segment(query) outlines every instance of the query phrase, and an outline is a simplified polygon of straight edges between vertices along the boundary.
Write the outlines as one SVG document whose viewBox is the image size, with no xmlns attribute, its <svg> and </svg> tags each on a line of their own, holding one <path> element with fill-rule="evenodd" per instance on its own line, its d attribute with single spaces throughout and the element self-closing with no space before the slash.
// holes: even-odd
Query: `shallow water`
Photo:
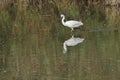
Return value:
<svg viewBox="0 0 120 80">
<path fill-rule="evenodd" d="M 108 20 L 106 24 L 100 22 L 95 20 L 93 21 L 92 17 L 87 20 L 86 21 L 83 27 L 83 29 L 75 29 L 74 32 L 70 32 L 70 29 L 63 26 L 59 20 L 57 26 L 54 22 L 49 22 L 49 18 L 50 17 L 46 18 L 46 22 L 42 22 L 45 24 L 48 23 L 47 27 L 53 26 L 50 30 L 48 29 L 44 29 L 45 25 L 40 25 L 37 27 L 33 25 L 28 26 L 32 29 L 27 32 L 25 31 L 28 31 L 24 29 L 30 29 L 25 27 L 22 29 L 18 27 L 15 27 L 15 31 L 13 30 L 11 35 L 9 32 L 9 28 L 8 30 L 3 28 L 3 26 L 0 30 L 1 33 L 0 38 L 0 80 L 120 80 L 120 75 L 119 77 L 120 71 L 120 28 L 119 30 L 120 25 L 118 21 L 120 17 L 115 17 L 113 16 L 111 20 L 110 18 L 112 17 L 107 17 Z M 67 41 L 73 37 L 71 36 L 73 36 L 79 40 L 84 39 L 75 45 L 71 46 L 65 46 L 67 47 L 67 51 L 63 52 L 64 51 L 64 47 L 63 45 L 65 41 Z M 77 42 L 74 38 L 73 43 Z M 100 15 L 96 15 L 101 18 Z"/>
</svg>

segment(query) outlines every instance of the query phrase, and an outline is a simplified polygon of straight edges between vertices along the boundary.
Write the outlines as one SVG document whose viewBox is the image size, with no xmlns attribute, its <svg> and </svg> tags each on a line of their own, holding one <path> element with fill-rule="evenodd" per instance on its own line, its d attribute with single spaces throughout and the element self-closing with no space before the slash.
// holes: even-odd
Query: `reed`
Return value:
<svg viewBox="0 0 120 80">
<path fill-rule="evenodd" d="M 66 1 L 62 0 L 61 1 L 59 0 L 48 0 L 50 1 L 46 0 L 1 0 L 1 2 L 0 2 L 3 8 L 9 5 L 9 3 L 16 5 L 19 11 L 23 12 L 24 11 L 27 9 L 33 9 L 39 12 L 44 14 L 48 12 L 46 11 L 53 13 L 54 13 L 58 16 L 60 12 L 66 10 L 69 6 L 73 5 L 78 8 L 78 9 L 82 11 L 83 9 L 84 11 L 85 7 L 90 7 L 94 5 L 102 4 L 109 5 L 107 4 L 111 5 L 115 4 L 113 5 L 119 5 L 120 3 L 120 1 L 118 0 L 75 0 L 69 1 L 71 0 L 64 0 Z"/>
<path fill-rule="evenodd" d="M 12 0 L 5 2 L 1 3 L 0 8 L 0 10 L 3 12 L 0 12 L 0 24 L 2 27 L 6 27 L 9 28 L 9 31 L 14 34 L 17 35 L 24 35 L 30 33 L 34 33 L 39 32 L 43 30 L 49 33 L 50 32 L 56 29 L 62 29 L 62 30 L 63 32 L 65 31 L 64 28 L 61 28 L 61 23 L 57 23 L 60 22 L 60 14 L 63 13 L 68 14 L 66 15 L 67 19 L 74 19 L 81 20 L 86 24 L 90 26 L 91 25 L 91 27 L 88 27 L 88 29 L 93 28 L 93 27 L 94 26 L 90 24 L 96 22 L 95 26 L 97 26 L 97 23 L 101 25 L 99 26 L 102 26 L 106 20 L 111 20 L 113 19 L 109 19 L 110 15 L 106 10 L 103 5 L 100 4 L 105 2 L 103 1 L 105 0 L 72 0 L 74 1 L 66 0 L 46 0 L 27 0 L 23 1 L 19 0 L 15 0 L 13 2 Z M 117 13 L 113 11 L 114 14 L 111 15 L 116 15 L 120 13 L 115 14 Z M 115 16 L 112 17 L 116 18 Z M 92 18 L 92 22 L 91 20 Z M 49 24 L 49 28 L 48 26 Z M 8 30 L 7 28 L 6 30 Z M 69 17 L 70 16 L 72 17 Z"/>
</svg>

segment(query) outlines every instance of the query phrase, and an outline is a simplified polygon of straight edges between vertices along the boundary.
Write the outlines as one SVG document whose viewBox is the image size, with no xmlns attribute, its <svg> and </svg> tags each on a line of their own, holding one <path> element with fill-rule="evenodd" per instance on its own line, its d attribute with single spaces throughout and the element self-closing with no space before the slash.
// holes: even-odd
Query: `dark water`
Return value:
<svg viewBox="0 0 120 80">
<path fill-rule="evenodd" d="M 119 21 L 120 19 L 118 14 L 111 13 L 111 16 L 110 14 L 106 16 L 107 22 L 107 23 L 102 22 L 101 15 L 96 15 L 98 16 L 93 18 L 98 18 L 99 16 L 99 20 L 95 20 L 91 17 L 87 19 L 84 23 L 83 29 L 75 29 L 75 31 L 71 33 L 69 28 L 64 27 L 61 23 L 61 21 L 57 21 L 57 23 L 56 23 L 49 21 L 49 16 L 47 21 L 42 24 L 51 23 L 46 26 L 48 27 L 52 26 L 54 27 L 50 29 L 50 32 L 49 29 L 43 29 L 47 27 L 45 26 L 45 25 L 41 25 L 38 27 L 34 26 L 34 24 L 28 26 L 29 28 L 24 27 L 20 26 L 14 28 L 17 28 L 11 32 L 13 33 L 10 33 L 10 29 L 6 27 L 4 30 L 3 25 L 0 30 L 0 80 L 120 80 L 120 31 L 119 27 L 120 27 Z M 64 50 L 64 45 L 65 41 L 67 41 L 71 39 L 72 38 L 73 43 L 77 44 L 73 46 L 66 46 L 67 50 Z M 32 28 L 30 32 L 26 30 L 25 29 L 29 29 Z M 19 28 L 18 27 L 22 27 L 22 28 L 23 29 Z M 75 42 L 77 42 L 78 39 L 78 43 Z M 20 24 L 15 24 L 18 25 Z"/>
</svg>

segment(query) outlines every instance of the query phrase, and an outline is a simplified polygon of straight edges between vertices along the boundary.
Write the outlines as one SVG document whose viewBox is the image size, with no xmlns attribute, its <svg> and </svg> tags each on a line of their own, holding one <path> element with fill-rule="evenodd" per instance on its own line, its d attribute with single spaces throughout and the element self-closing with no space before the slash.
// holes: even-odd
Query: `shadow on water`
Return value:
<svg viewBox="0 0 120 80">
<path fill-rule="evenodd" d="M 77 9 L 74 9 L 76 15 L 74 16 L 73 12 L 70 11 L 71 9 L 66 10 L 68 11 L 60 10 L 65 12 L 68 16 L 72 18 L 77 19 L 81 18 L 85 20 L 83 28 L 85 28 L 83 30 L 79 29 L 74 29 L 76 30 L 72 33 L 71 33 L 69 28 L 65 27 L 61 24 L 61 20 L 59 15 L 59 17 L 53 15 L 51 16 L 46 16 L 35 11 L 28 10 L 23 12 L 23 14 L 17 13 L 13 21 L 8 11 L 1 12 L 0 15 L 0 70 L 0 80 L 119 80 L 120 78 L 119 76 L 120 72 L 120 31 L 119 27 L 120 25 L 119 20 L 120 18 L 118 8 L 117 10 L 109 8 L 104 8 L 104 9 L 100 7 L 96 8 L 95 6 L 94 11 L 90 12 L 91 11 L 87 7 L 86 12 L 84 12 L 79 15 Z M 64 44 L 68 46 L 75 46 L 73 47 L 68 47 L 68 51 L 66 51 L 66 46 L 63 46 Z M 67 54 L 63 54 L 63 47 L 64 49 Z M 94 14 L 91 13 L 94 12 Z"/>
</svg>

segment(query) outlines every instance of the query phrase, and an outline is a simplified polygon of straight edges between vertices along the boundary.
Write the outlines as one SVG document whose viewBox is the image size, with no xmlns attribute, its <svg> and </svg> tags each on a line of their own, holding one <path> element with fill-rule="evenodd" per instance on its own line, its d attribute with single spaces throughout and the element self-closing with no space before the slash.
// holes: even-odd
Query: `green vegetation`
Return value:
<svg viewBox="0 0 120 80">
<path fill-rule="evenodd" d="M 102 4 L 103 0 L 28 0 L 31 2 L 22 2 L 19 0 L 13 0 L 17 2 L 11 2 L 12 0 L 7 2 L 0 5 L 0 62 L 0 80 L 119 80 L 120 68 L 120 30 L 119 32 L 120 22 L 119 9 L 115 6 L 106 6 Z M 71 33 L 69 28 L 65 27 L 61 24 L 61 20 L 60 15 L 62 13 L 66 15 L 66 20 L 73 19 L 82 20 L 84 24 L 83 28 L 79 29 L 75 29 L 74 33 Z M 76 37 L 80 37 L 85 39 L 83 43 L 73 47 L 68 47 L 68 52 L 65 54 L 63 54 L 63 42 L 71 37 L 73 35 Z"/>
</svg>

